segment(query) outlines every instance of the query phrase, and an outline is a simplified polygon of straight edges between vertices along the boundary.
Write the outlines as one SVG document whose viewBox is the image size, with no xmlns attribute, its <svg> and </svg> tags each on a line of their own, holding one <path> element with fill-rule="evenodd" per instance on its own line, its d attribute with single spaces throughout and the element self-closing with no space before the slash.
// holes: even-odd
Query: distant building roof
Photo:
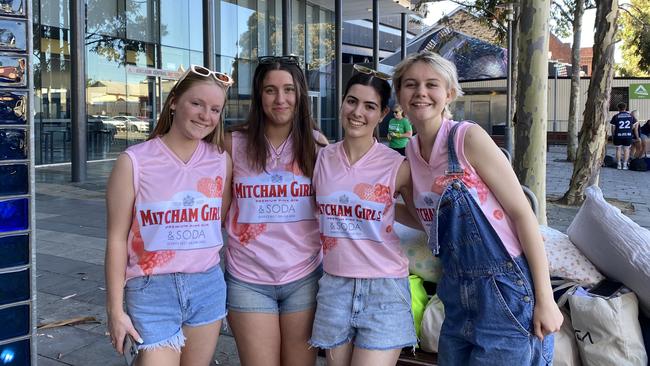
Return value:
<svg viewBox="0 0 650 366">
<path fill-rule="evenodd" d="M 503 48 L 446 27 L 439 27 L 424 33 L 412 41 L 407 47 L 408 54 L 420 52 L 425 50 L 438 53 L 455 64 L 458 72 L 459 80 L 477 80 L 507 77 L 507 50 Z M 401 54 L 399 51 L 383 60 L 381 64 L 395 67 L 401 60 Z"/>
</svg>

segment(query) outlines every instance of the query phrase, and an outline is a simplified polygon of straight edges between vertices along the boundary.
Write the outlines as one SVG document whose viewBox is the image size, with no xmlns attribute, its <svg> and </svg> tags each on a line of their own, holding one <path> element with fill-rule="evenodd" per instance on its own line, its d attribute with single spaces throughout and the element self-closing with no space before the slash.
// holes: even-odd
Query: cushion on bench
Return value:
<svg viewBox="0 0 650 366">
<path fill-rule="evenodd" d="M 546 253 L 549 264 L 549 269 L 551 277 L 559 277 L 565 279 L 570 280 L 585 286 L 594 285 L 604 279 L 604 277 L 589 260 L 578 249 L 570 240 L 566 234 L 547 226 L 540 225 L 539 229 L 543 239 Z"/>
<path fill-rule="evenodd" d="M 596 186 L 586 188 L 586 199 L 567 231 L 569 237 L 575 245 L 606 277 L 621 282 L 634 291 L 638 297 L 641 309 L 646 315 L 650 315 L 650 231 L 641 227 L 626 216 L 617 208 L 606 202 L 600 189 Z"/>
</svg>

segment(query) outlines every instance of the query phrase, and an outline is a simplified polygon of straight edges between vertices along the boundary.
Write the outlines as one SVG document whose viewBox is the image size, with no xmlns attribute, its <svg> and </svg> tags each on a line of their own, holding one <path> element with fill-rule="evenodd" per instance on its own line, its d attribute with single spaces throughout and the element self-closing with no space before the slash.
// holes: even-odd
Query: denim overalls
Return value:
<svg viewBox="0 0 650 366">
<path fill-rule="evenodd" d="M 438 204 L 437 217 L 430 228 L 429 245 L 435 255 L 440 257 L 443 267 L 443 276 L 437 288 L 438 295 L 445 307 L 445 318 L 440 335 L 438 361 L 440 366 L 457 365 L 493 365 L 497 366 L 551 365 L 553 350 L 553 336 L 548 334 L 542 343 L 533 333 L 533 322 L 534 294 L 531 277 L 527 262 L 523 255 L 513 258 L 508 253 L 501 240 L 460 178 L 463 172 L 456 155 L 454 142 L 457 129 L 462 122 L 453 126 L 448 137 L 448 166 L 447 175 L 456 177 L 445 189 Z"/>
</svg>

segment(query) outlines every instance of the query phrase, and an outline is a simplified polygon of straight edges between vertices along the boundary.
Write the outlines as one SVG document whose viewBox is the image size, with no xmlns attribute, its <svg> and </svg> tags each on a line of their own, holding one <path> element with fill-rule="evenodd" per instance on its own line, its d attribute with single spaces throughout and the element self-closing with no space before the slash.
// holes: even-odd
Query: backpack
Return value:
<svg viewBox="0 0 650 366">
<path fill-rule="evenodd" d="M 606 155 L 604 159 L 603 165 L 606 167 L 612 168 L 616 168 L 617 167 L 617 163 L 616 159 L 612 156 L 608 155 Z"/>
<path fill-rule="evenodd" d="M 646 171 L 648 170 L 648 166 L 645 159 L 643 158 L 635 158 L 637 159 L 632 159 L 629 164 L 629 170 L 638 171 Z"/>
</svg>

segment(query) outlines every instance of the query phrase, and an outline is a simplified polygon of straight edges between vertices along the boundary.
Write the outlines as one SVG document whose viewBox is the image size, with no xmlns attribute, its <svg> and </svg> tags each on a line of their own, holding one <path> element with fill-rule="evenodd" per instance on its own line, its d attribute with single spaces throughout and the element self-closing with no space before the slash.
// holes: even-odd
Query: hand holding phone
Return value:
<svg viewBox="0 0 650 366">
<path fill-rule="evenodd" d="M 137 358 L 138 352 L 137 344 L 131 336 L 131 335 L 127 334 L 124 338 L 123 350 L 124 356 L 128 366 L 134 366 Z"/>
</svg>

